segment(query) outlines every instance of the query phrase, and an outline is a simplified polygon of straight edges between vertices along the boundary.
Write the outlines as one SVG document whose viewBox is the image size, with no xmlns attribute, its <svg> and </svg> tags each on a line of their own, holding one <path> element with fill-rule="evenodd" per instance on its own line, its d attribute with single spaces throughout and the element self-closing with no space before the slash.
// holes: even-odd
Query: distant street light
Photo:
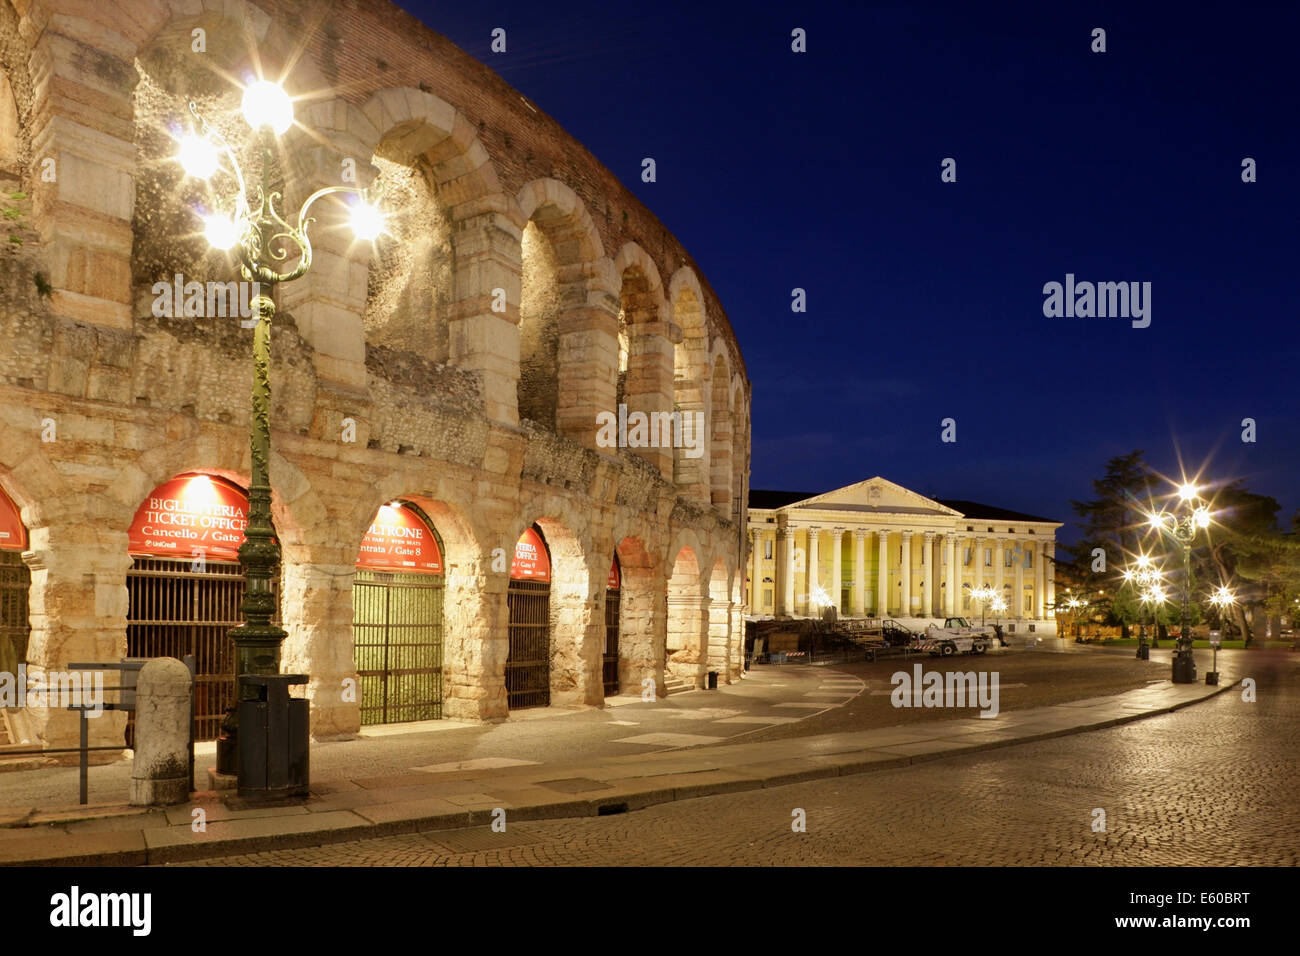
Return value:
<svg viewBox="0 0 1300 956">
<path fill-rule="evenodd" d="M 1217 652 L 1222 641 L 1222 634 L 1227 629 L 1223 626 L 1226 622 L 1227 609 L 1235 603 L 1235 595 L 1225 586 L 1220 586 L 1210 598 L 1210 602 L 1218 609 L 1220 618 L 1220 628 L 1217 641 L 1214 633 L 1211 634 L 1211 644 L 1213 648 L 1214 656 L 1211 672 L 1206 674 L 1206 685 L 1217 685 L 1219 681 L 1219 674 L 1217 670 Z"/>
</svg>

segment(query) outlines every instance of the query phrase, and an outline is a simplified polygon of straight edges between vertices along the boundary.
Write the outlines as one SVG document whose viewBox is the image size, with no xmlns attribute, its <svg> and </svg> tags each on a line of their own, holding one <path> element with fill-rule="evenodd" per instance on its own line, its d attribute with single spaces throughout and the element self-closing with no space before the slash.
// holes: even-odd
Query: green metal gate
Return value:
<svg viewBox="0 0 1300 956">
<path fill-rule="evenodd" d="M 444 577 L 440 574 L 393 572 L 357 568 L 353 589 L 355 656 L 359 680 L 361 724 L 395 723 L 442 718 L 443 623 L 444 619 Z"/>
<path fill-rule="evenodd" d="M 507 593 L 509 616 L 509 649 L 505 672 L 509 709 L 550 706 L 550 644 L 549 583 L 523 580 L 510 580 Z"/>
</svg>

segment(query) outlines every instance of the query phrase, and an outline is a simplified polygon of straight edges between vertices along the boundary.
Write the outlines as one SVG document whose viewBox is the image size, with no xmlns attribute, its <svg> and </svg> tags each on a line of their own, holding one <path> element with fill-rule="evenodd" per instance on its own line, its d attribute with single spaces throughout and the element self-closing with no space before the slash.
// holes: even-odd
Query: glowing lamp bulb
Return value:
<svg viewBox="0 0 1300 956">
<path fill-rule="evenodd" d="M 1210 514 L 1207 508 L 1198 508 L 1194 513 L 1194 518 L 1196 526 L 1200 528 L 1205 528 L 1209 526 L 1210 522 Z"/>
<path fill-rule="evenodd" d="M 1192 483 L 1186 483 L 1179 486 L 1178 492 L 1179 498 L 1185 501 L 1190 500 L 1196 497 L 1199 489 Z"/>
<path fill-rule="evenodd" d="M 1158 530 L 1162 528 L 1164 524 L 1164 516 L 1160 513 L 1154 513 L 1150 515 L 1149 520 L 1151 527 Z"/>
<path fill-rule="evenodd" d="M 293 123 L 293 106 L 289 95 L 277 84 L 263 79 L 250 84 L 245 90 L 241 102 L 241 110 L 246 120 L 253 129 L 268 127 L 277 135 L 283 134 Z"/>
<path fill-rule="evenodd" d="M 216 170 L 219 159 L 217 151 L 207 138 L 189 134 L 180 141 L 178 158 L 187 175 L 201 179 L 208 179 Z"/>
<path fill-rule="evenodd" d="M 368 203 L 360 203 L 352 209 L 351 218 L 351 227 L 356 238 L 365 241 L 374 241 L 384 230 L 384 217 L 378 208 Z"/>
<path fill-rule="evenodd" d="M 239 238 L 239 232 L 232 220 L 223 216 L 216 215 L 205 218 L 205 237 L 212 248 L 222 250 L 229 250 L 236 244 Z"/>
</svg>

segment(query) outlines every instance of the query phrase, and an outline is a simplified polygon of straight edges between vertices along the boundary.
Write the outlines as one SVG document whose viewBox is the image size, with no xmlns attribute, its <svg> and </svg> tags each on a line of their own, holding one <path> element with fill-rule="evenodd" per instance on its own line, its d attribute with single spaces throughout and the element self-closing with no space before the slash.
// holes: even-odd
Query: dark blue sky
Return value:
<svg viewBox="0 0 1300 956">
<path fill-rule="evenodd" d="M 1166 474 L 1210 460 L 1210 478 L 1239 478 L 1282 501 L 1284 518 L 1300 506 L 1300 407 L 1296 335 L 1300 177 L 1295 40 L 1300 31 L 1297 6 L 1179 5 L 1140 11 L 1124 4 L 868 8 L 855 4 L 576 4 L 567 2 L 448 5 L 406 1 L 403 6 L 494 69 L 549 113 L 622 179 L 690 250 L 720 296 L 737 333 L 753 385 L 753 487 L 821 491 L 878 474 L 926 494 L 977 500 L 1073 522 L 1069 499 L 1087 497 L 1107 458 L 1139 447 Z M 1042 285 L 1069 273 L 1081 280 L 1152 282 L 1151 325 L 1137 330 L 1124 318 L 1044 318 Z M 790 313 L 791 288 L 807 289 L 808 313 Z M 490 53 L 490 31 L 507 29 L 508 53 Z M 790 52 L 792 28 L 807 30 L 808 53 Z M 658 182 L 639 181 L 644 156 L 657 159 Z M 1107 53 L 1090 52 L 1092 28 L 1106 28 Z M 944 157 L 957 160 L 957 183 L 939 181 Z M 1258 161 L 1258 182 L 1241 182 L 1243 157 Z M 940 442 L 940 421 L 957 421 L 957 443 Z M 1257 443 L 1240 441 L 1245 417 L 1257 422 Z"/>
</svg>

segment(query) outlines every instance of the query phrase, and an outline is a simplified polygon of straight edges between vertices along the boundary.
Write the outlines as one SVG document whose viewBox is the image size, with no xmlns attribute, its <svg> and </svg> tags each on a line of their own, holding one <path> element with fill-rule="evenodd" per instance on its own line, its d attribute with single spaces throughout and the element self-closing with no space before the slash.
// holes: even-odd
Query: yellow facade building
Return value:
<svg viewBox="0 0 1300 956">
<path fill-rule="evenodd" d="M 999 618 L 1012 630 L 1054 635 L 1054 536 L 1061 522 L 968 501 L 928 498 L 879 477 L 821 494 L 751 490 L 748 513 L 749 557 L 745 600 L 749 617 L 816 617 L 830 605 L 843 617 L 883 617 L 920 621 L 955 616 Z M 985 587 L 1001 597 L 1006 609 L 997 611 L 974 592 Z"/>
</svg>

